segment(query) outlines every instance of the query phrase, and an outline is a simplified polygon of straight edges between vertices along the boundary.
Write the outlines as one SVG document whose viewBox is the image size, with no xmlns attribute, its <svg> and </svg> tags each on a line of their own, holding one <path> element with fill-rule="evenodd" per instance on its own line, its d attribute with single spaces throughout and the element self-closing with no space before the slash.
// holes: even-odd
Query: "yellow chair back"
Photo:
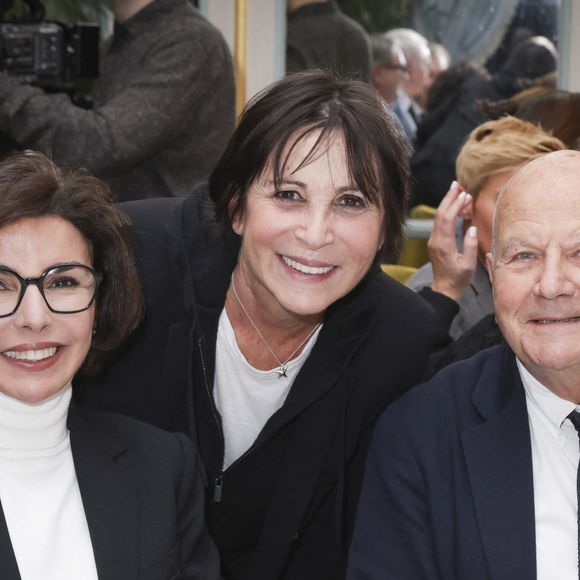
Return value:
<svg viewBox="0 0 580 580">
<path fill-rule="evenodd" d="M 424 204 L 420 204 L 412 208 L 409 213 L 410 217 L 414 219 L 435 219 L 436 208 Z"/>
<path fill-rule="evenodd" d="M 413 274 L 416 272 L 417 268 L 395 264 L 381 264 L 382 270 L 388 275 L 403 284 L 406 284 Z"/>
</svg>

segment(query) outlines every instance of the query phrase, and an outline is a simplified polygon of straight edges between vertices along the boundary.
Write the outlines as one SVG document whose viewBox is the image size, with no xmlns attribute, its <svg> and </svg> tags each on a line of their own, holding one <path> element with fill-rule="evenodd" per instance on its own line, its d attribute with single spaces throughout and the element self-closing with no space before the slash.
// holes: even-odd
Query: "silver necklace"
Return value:
<svg viewBox="0 0 580 580">
<path fill-rule="evenodd" d="M 285 362 L 282 362 L 273 351 L 263 335 L 254 322 L 238 296 L 234 280 L 234 276 L 232 273 L 231 284 L 234 295 L 239 305 L 247 318 L 267 348 L 270 353 L 277 363 L 279 368 L 274 371 L 278 374 L 278 378 L 287 378 L 287 366 L 294 356 L 310 338 L 321 325 L 322 323 L 317 323 L 309 333 L 305 337 L 290 355 Z"/>
</svg>

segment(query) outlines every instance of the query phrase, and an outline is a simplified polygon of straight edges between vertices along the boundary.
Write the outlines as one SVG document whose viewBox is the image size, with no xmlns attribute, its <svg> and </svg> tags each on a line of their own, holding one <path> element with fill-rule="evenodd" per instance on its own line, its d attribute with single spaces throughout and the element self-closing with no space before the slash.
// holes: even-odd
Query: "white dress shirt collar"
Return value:
<svg viewBox="0 0 580 580">
<path fill-rule="evenodd" d="M 516 359 L 519 371 L 527 397 L 541 412 L 555 428 L 560 429 L 570 413 L 578 407 L 570 401 L 561 398 L 535 378 L 523 364 L 519 359 Z"/>
</svg>

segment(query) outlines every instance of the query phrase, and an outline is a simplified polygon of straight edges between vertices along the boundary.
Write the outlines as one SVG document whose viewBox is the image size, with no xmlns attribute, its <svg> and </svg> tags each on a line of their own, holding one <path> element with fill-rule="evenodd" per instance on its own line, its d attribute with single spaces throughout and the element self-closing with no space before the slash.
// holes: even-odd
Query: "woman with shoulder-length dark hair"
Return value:
<svg viewBox="0 0 580 580">
<path fill-rule="evenodd" d="M 382 408 L 419 380 L 431 337 L 431 311 L 407 289 L 383 275 L 377 263 L 380 252 L 392 256 L 401 240 L 407 193 L 406 143 L 375 92 L 363 83 L 338 79 L 321 71 L 290 75 L 267 89 L 250 103 L 208 184 L 198 186 L 188 199 L 136 201 L 123 207 L 132 218 L 139 245 L 139 262 L 147 300 L 147 320 L 129 346 L 87 394 L 91 402 L 122 410 L 167 428 L 188 431 L 197 442 L 209 476 L 207 521 L 222 558 L 222 573 L 227 580 L 338 580 L 344 575 L 345 561 L 370 433 Z M 123 389 L 127 377 L 133 377 L 134 391 Z"/>
<path fill-rule="evenodd" d="M 94 372 L 107 352 L 120 344 L 138 323 L 142 310 L 142 295 L 132 252 L 128 220 L 112 203 L 107 187 L 102 182 L 82 172 L 61 169 L 40 153 L 24 152 L 0 162 L 0 577 L 4 580 L 42 580 L 219 579 L 218 557 L 204 524 L 203 485 L 189 440 L 114 414 L 79 409 L 70 402 L 76 374 Z"/>
</svg>

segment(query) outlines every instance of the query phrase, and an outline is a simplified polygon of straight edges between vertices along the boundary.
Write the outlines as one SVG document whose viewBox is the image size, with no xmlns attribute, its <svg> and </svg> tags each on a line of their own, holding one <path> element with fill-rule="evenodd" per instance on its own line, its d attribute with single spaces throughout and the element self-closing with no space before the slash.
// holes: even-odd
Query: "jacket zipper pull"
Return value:
<svg viewBox="0 0 580 580">
<path fill-rule="evenodd" d="M 221 476 L 218 476 L 215 480 L 214 482 L 214 486 L 213 501 L 217 503 L 221 503 L 222 494 L 223 480 Z"/>
</svg>

